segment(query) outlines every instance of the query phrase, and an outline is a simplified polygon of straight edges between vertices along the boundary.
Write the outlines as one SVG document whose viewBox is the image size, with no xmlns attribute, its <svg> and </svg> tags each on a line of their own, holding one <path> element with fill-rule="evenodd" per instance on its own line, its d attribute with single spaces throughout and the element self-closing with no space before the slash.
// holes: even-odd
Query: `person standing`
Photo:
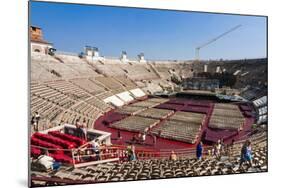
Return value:
<svg viewBox="0 0 281 188">
<path fill-rule="evenodd" d="M 203 151 L 203 145 L 202 141 L 200 141 L 197 146 L 196 149 L 196 154 L 197 160 L 201 160 L 202 159 Z"/>
<path fill-rule="evenodd" d="M 239 169 L 241 169 L 242 166 L 246 160 L 247 146 L 248 141 L 247 139 L 243 145 L 242 144 L 240 159 Z"/>
<path fill-rule="evenodd" d="M 40 116 L 38 112 L 35 112 L 35 120 L 37 124 L 38 125 L 39 125 L 39 121 L 41 117 Z"/>
<path fill-rule="evenodd" d="M 136 159 L 135 146 L 133 145 L 131 145 L 131 150 L 130 161 L 135 161 Z"/>
<path fill-rule="evenodd" d="M 251 168 L 252 166 L 252 158 L 251 143 L 249 140 L 246 140 L 241 149 L 241 154 L 239 168 L 240 170 L 242 166 L 245 162 L 248 162 Z"/>
<path fill-rule="evenodd" d="M 251 141 L 248 141 L 246 153 L 246 159 L 250 166 L 251 168 L 252 166 L 252 154 Z"/>
<path fill-rule="evenodd" d="M 177 160 L 177 156 L 174 151 L 171 151 L 170 160 L 176 161 Z"/>
<path fill-rule="evenodd" d="M 33 128 L 33 129 L 36 133 L 38 131 L 38 127 L 36 122 L 35 119 L 35 115 L 33 115 L 31 119 L 31 124 Z"/>
<path fill-rule="evenodd" d="M 145 144 L 146 139 L 146 135 L 145 131 L 142 135 L 142 143 Z"/>
<path fill-rule="evenodd" d="M 39 126 L 38 128 L 39 124 L 40 116 L 38 112 L 35 112 L 35 115 L 33 116 L 31 121 L 33 126 L 34 131 L 37 132 L 39 131 Z"/>
<path fill-rule="evenodd" d="M 75 135 L 76 136 L 80 138 L 82 137 L 82 133 L 81 124 L 79 119 L 77 119 L 75 125 L 76 126 Z"/>
<path fill-rule="evenodd" d="M 100 148 L 99 141 L 97 138 L 96 140 L 95 140 L 92 142 L 93 150 L 96 155 L 96 160 L 100 160 L 100 150 L 99 146 Z"/>
<path fill-rule="evenodd" d="M 215 155 L 217 159 L 220 159 L 222 146 L 221 145 L 221 140 L 219 139 L 216 144 L 215 147 Z"/>
<path fill-rule="evenodd" d="M 122 139 L 120 130 L 118 130 L 117 133 L 117 139 L 120 140 Z"/>
<path fill-rule="evenodd" d="M 128 145 L 126 149 L 127 159 L 129 162 L 131 160 L 132 150 L 132 146 L 130 145 L 132 144 Z"/>
<path fill-rule="evenodd" d="M 81 127 L 83 135 L 83 140 L 84 138 L 87 142 L 87 126 L 86 119 L 84 119 Z"/>
<path fill-rule="evenodd" d="M 154 134 L 152 134 L 153 140 L 153 144 L 155 147 L 157 140 L 157 136 Z"/>
</svg>

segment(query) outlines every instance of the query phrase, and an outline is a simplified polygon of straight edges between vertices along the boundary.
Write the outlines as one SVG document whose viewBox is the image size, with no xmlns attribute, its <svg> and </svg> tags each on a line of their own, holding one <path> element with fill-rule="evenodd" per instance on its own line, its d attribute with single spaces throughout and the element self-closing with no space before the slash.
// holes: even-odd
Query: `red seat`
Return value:
<svg viewBox="0 0 281 188">
<path fill-rule="evenodd" d="M 34 157 L 39 157 L 37 156 L 41 155 L 41 150 L 37 148 L 33 147 L 31 147 L 31 155 Z"/>
<path fill-rule="evenodd" d="M 37 133 L 35 133 L 34 136 L 35 137 L 48 142 L 52 143 L 56 145 L 58 145 L 65 149 L 71 149 L 76 147 L 77 146 L 75 142 L 71 142 L 64 140 L 60 138 L 55 137 L 47 134 Z"/>
<path fill-rule="evenodd" d="M 66 140 L 69 142 L 74 143 L 72 144 L 76 144 L 75 147 L 80 146 L 86 143 L 86 141 L 77 137 L 67 134 L 56 131 L 51 131 L 47 134 L 53 135 L 51 136 Z"/>
<path fill-rule="evenodd" d="M 58 149 L 56 150 L 49 150 L 49 152 L 54 153 L 63 153 L 63 151 L 59 149 L 64 149 L 61 146 L 46 142 L 47 141 L 41 140 L 39 139 L 34 137 L 33 135 L 31 138 L 31 144 L 34 145 L 49 149 Z"/>
</svg>

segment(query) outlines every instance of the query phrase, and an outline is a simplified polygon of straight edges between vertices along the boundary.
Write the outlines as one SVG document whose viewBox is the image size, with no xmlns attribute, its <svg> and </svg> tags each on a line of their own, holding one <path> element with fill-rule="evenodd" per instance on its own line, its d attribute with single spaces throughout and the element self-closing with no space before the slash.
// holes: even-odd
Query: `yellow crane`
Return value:
<svg viewBox="0 0 281 188">
<path fill-rule="evenodd" d="M 223 33 L 216 37 L 201 45 L 195 48 L 195 53 L 196 61 L 199 62 L 200 56 L 200 49 L 201 49 L 214 42 L 233 31 L 241 27 L 242 25 L 240 24 L 236 26 Z"/>
</svg>

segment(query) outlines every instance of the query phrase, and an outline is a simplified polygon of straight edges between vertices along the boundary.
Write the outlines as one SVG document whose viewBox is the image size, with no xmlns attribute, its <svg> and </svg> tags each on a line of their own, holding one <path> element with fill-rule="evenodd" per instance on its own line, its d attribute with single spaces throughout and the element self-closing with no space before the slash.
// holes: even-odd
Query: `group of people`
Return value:
<svg viewBox="0 0 281 188">
<path fill-rule="evenodd" d="M 230 144 L 226 145 L 224 144 L 223 140 L 220 140 L 220 138 L 212 148 L 211 150 L 208 150 L 208 153 L 209 157 L 214 157 L 219 160 L 223 154 L 227 155 L 231 155 L 231 152 L 233 148 L 234 143 L 234 139 Z M 246 140 L 241 149 L 240 164 L 239 166 L 241 167 L 243 163 L 249 163 L 250 166 L 252 166 L 252 155 L 251 142 L 248 140 Z M 196 147 L 196 156 L 198 160 L 201 160 L 203 156 L 203 143 L 200 141 Z"/>
<path fill-rule="evenodd" d="M 89 148 L 79 149 L 76 152 L 76 160 L 80 162 L 95 161 L 102 160 L 103 151 L 104 153 L 105 151 L 105 145 L 104 143 L 100 143 L 100 140 L 98 139 L 94 139 L 93 141 L 89 142 Z"/>
<path fill-rule="evenodd" d="M 38 112 L 34 112 L 36 113 L 32 116 L 31 121 L 31 125 L 33 126 L 33 130 L 36 132 L 40 131 L 39 130 L 39 128 L 38 127 L 40 118 L 41 118 Z"/>
<path fill-rule="evenodd" d="M 75 125 L 76 126 L 75 135 L 76 136 L 82 139 L 87 140 L 87 124 L 85 118 L 82 123 L 80 123 L 80 119 L 77 119 Z"/>
<path fill-rule="evenodd" d="M 224 154 L 226 154 L 226 149 L 230 146 L 227 146 L 225 145 L 223 140 L 221 139 L 220 139 L 210 148 L 212 149 L 208 149 L 208 156 L 210 157 L 214 157 L 218 159 L 219 161 L 221 157 Z M 201 160 L 203 153 L 203 144 L 201 140 L 196 147 L 196 155 L 199 160 Z"/>
</svg>

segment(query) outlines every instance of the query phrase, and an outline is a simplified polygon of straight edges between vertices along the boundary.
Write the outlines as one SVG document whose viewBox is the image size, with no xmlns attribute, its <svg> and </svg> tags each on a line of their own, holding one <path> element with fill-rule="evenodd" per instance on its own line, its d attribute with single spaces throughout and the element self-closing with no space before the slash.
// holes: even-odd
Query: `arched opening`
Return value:
<svg viewBox="0 0 281 188">
<path fill-rule="evenodd" d="M 36 52 L 40 53 L 40 50 L 39 49 L 35 49 L 34 52 Z"/>
</svg>

